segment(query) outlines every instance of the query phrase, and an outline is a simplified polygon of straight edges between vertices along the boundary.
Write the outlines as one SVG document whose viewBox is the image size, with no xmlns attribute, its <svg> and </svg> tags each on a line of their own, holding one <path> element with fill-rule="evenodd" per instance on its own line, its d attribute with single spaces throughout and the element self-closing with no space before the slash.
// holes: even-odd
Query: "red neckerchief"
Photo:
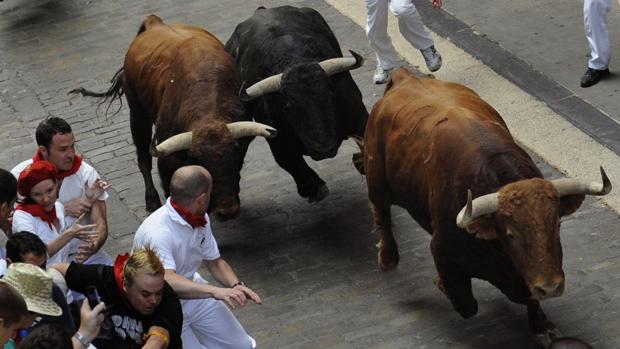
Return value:
<svg viewBox="0 0 620 349">
<path fill-rule="evenodd" d="M 114 266 L 114 273 L 115 279 L 119 292 L 123 295 L 125 294 L 124 287 L 124 280 L 122 276 L 122 273 L 127 261 L 129 258 L 129 253 L 125 253 L 124 255 L 118 255 L 115 261 Z"/>
<path fill-rule="evenodd" d="M 194 228 L 199 227 L 203 227 L 208 223 L 204 215 L 198 215 L 190 212 L 185 208 L 177 204 L 171 199 L 170 202 L 172 206 L 186 222 L 190 224 Z"/>
<path fill-rule="evenodd" d="M 74 174 L 78 171 L 80 167 L 82 162 L 82 158 L 79 155 L 75 154 L 73 163 L 72 167 L 68 170 L 62 171 L 58 170 L 58 179 L 63 179 Z M 44 160 L 39 150 L 38 149 L 32 159 L 34 163 L 34 161 L 39 161 Z"/>
<path fill-rule="evenodd" d="M 34 204 L 27 204 L 19 203 L 15 209 L 24 211 L 34 216 L 39 218 L 48 223 L 51 230 L 54 223 L 58 221 L 58 218 L 56 214 L 55 204 L 51 212 L 46 212 L 40 205 Z"/>
</svg>

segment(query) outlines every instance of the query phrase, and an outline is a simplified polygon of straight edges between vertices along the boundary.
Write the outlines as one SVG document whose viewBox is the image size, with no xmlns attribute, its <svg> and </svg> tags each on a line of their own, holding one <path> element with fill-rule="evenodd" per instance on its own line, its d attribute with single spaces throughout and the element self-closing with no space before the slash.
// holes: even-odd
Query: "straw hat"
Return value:
<svg viewBox="0 0 620 349">
<path fill-rule="evenodd" d="M 52 278 L 42 269 L 34 265 L 25 263 L 14 263 L 9 266 L 5 275 L 0 281 L 6 282 L 15 288 L 25 300 L 29 311 L 44 315 L 54 316 L 58 316 L 62 315 L 62 310 L 52 299 Z"/>
</svg>

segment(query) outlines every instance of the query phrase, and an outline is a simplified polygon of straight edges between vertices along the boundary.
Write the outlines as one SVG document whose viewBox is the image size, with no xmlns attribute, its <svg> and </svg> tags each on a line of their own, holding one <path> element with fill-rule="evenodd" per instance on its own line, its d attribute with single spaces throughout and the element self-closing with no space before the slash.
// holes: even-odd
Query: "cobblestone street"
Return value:
<svg viewBox="0 0 620 349">
<path fill-rule="evenodd" d="M 353 167 L 350 156 L 358 150 L 353 140 L 346 141 L 335 158 L 319 162 L 308 161 L 330 188 L 330 196 L 314 205 L 298 196 L 293 179 L 276 164 L 264 139 L 255 139 L 248 150 L 241 176 L 241 213 L 235 221 L 214 222 L 214 232 L 223 255 L 243 281 L 259 293 L 265 303 L 235 310 L 237 317 L 262 348 L 429 348 L 488 348 L 519 349 L 535 347 L 529 336 L 526 308 L 510 302 L 501 292 L 482 281 L 474 282 L 474 291 L 479 303 L 479 314 L 471 319 L 462 319 L 432 281 L 436 274 L 429 246 L 431 236 L 419 227 L 402 208 L 392 209 L 394 231 L 402 256 L 397 270 L 384 274 L 377 266 L 375 245 L 378 239 L 373 232 L 365 181 Z M 237 24 L 251 15 L 258 5 L 270 7 L 283 4 L 313 7 L 324 16 L 344 48 L 361 53 L 367 64 L 352 73 L 362 92 L 369 111 L 385 88 L 371 83 L 376 60 L 362 28 L 323 1 L 183 1 L 5 0 L 0 8 L 0 167 L 9 169 L 35 152 L 34 128 L 46 116 L 60 116 L 72 124 L 79 151 L 112 186 L 107 207 L 111 234 L 104 248 L 112 255 L 129 250 L 134 232 L 146 214 L 144 208 L 144 184 L 138 168 L 129 128 L 129 112 L 123 97 L 123 105 L 113 104 L 106 116 L 106 105 L 99 106 L 97 100 L 66 94 L 78 85 L 95 90 L 106 90 L 114 73 L 121 67 L 127 49 L 145 16 L 153 12 L 167 22 L 201 25 L 225 43 Z M 567 289 L 561 297 L 542 302 L 543 310 L 565 335 L 582 338 L 598 349 L 620 349 L 620 243 L 617 238 L 618 215 L 593 198 L 587 198 L 580 210 L 561 224 Z M 560 172 L 536 158 L 546 177 L 559 177 Z"/>
</svg>

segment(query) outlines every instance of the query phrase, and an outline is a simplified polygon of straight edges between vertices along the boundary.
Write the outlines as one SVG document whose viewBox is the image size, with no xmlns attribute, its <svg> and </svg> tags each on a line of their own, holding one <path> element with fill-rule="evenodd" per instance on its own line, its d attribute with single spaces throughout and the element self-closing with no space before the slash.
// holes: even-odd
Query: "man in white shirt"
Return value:
<svg viewBox="0 0 620 349">
<path fill-rule="evenodd" d="M 186 166 L 178 169 L 172 176 L 170 187 L 170 196 L 165 205 L 154 212 L 141 224 L 135 235 L 133 249 L 149 246 L 155 250 L 163 262 L 165 270 L 165 279 L 180 297 L 184 316 L 182 338 L 185 345 L 198 341 L 209 349 L 224 348 L 237 349 L 254 348 L 257 344 L 246 332 L 224 302 L 233 308 L 237 305 L 245 306 L 248 299 L 260 304 L 260 297 L 241 282 L 227 262 L 221 257 L 206 214 L 209 204 L 212 182 L 211 174 L 201 166 Z M 210 274 L 224 287 L 218 287 L 208 284 L 197 272 L 203 261 Z"/>
<path fill-rule="evenodd" d="M 55 165 L 63 177 L 60 187 L 58 200 L 64 205 L 66 217 L 65 221 L 68 227 L 82 214 L 86 214 L 81 223 L 88 224 L 96 224 L 98 239 L 93 243 L 87 244 L 77 239 L 72 240 L 69 256 L 71 260 L 88 264 L 112 264 L 112 258 L 101 249 L 107 238 L 108 233 L 106 200 L 109 196 L 104 190 L 101 195 L 101 188 L 109 186 L 102 181 L 94 168 L 82 160 L 80 156 L 75 153 L 75 139 L 70 126 L 65 120 L 57 117 L 51 117 L 42 121 L 37 127 L 35 135 L 38 147 L 36 153 L 32 159 L 25 160 L 13 168 L 11 172 L 16 178 L 31 162 L 39 160 L 47 160 Z"/>
</svg>

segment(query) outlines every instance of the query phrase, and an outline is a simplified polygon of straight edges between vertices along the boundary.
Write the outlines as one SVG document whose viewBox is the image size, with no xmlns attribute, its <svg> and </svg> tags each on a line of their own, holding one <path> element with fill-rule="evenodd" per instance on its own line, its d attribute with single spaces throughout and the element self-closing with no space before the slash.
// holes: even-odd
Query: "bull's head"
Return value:
<svg viewBox="0 0 620 349">
<path fill-rule="evenodd" d="M 247 101 L 271 93 L 279 91 L 282 96 L 280 110 L 286 119 L 286 123 L 300 140 L 307 154 L 315 160 L 319 160 L 335 156 L 342 140 L 337 131 L 338 104 L 343 102 L 337 100 L 336 87 L 330 76 L 360 67 L 363 63 L 363 58 L 351 50 L 352 57 L 342 57 L 329 59 L 316 63 L 301 63 L 287 68 L 283 73 L 271 76 L 258 82 L 246 89 L 241 91 L 241 99 Z"/>
<path fill-rule="evenodd" d="M 504 250 L 510 257 L 514 265 L 525 281 L 533 299 L 539 300 L 561 295 L 564 288 L 564 275 L 562 267 L 562 249 L 560 241 L 560 217 L 571 214 L 578 209 L 586 195 L 604 195 L 610 192 L 612 185 L 601 167 L 602 183 L 585 183 L 570 179 L 546 180 L 538 178 L 523 180 L 505 185 L 498 192 L 479 197 L 472 201 L 471 191 L 468 191 L 468 203 L 457 216 L 457 225 L 482 239 L 498 239 Z"/>
<path fill-rule="evenodd" d="M 150 152 L 153 157 L 163 157 L 186 149 L 190 157 L 209 170 L 213 179 L 213 188 L 211 193 L 210 210 L 218 220 L 224 220 L 235 218 L 239 211 L 239 189 L 240 173 L 245 152 L 239 141 L 247 137 L 261 136 L 267 138 L 274 137 L 277 133 L 275 129 L 269 126 L 255 122 L 244 121 L 225 124 L 214 124 L 170 137 L 158 145 L 153 142 Z M 245 149 L 249 142 L 246 138 Z"/>
</svg>

